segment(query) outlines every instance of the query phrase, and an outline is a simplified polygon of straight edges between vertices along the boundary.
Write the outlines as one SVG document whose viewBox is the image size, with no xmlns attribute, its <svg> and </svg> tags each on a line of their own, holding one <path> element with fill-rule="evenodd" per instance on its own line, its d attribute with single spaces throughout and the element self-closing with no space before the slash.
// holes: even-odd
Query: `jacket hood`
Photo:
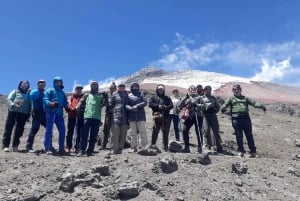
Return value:
<svg viewBox="0 0 300 201">
<path fill-rule="evenodd" d="M 62 78 L 57 76 L 58 77 L 54 77 L 53 82 L 53 87 L 56 89 L 58 89 L 56 85 L 55 84 L 56 81 L 61 81 L 62 83 L 61 87 L 59 88 L 62 89 L 64 88 L 63 83 L 63 79 Z"/>
</svg>

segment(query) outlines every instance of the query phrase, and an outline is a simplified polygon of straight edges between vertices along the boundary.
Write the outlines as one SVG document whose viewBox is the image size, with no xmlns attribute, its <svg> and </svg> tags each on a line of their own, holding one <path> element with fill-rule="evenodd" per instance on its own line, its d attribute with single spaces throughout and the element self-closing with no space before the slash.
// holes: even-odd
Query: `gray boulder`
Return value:
<svg viewBox="0 0 300 201">
<path fill-rule="evenodd" d="M 246 163 L 242 162 L 237 162 L 234 164 L 232 164 L 232 171 L 238 174 L 246 174 L 248 170 L 248 167 Z"/>
<path fill-rule="evenodd" d="M 135 197 L 139 195 L 138 184 L 137 182 L 132 182 L 128 181 L 126 182 L 121 184 L 119 188 L 117 189 L 118 191 L 118 195 L 120 199 L 130 199 Z"/>
</svg>

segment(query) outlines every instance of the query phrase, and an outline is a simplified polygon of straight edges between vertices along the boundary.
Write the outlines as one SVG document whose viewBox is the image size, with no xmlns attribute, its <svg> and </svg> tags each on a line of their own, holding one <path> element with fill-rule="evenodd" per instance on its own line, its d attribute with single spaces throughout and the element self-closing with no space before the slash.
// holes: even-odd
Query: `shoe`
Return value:
<svg viewBox="0 0 300 201">
<path fill-rule="evenodd" d="M 59 156 L 63 156 L 71 154 L 69 153 L 64 150 L 60 150 L 58 153 Z"/>
<path fill-rule="evenodd" d="M 239 152 L 238 155 L 240 157 L 244 157 L 244 153 L 243 152 Z"/>
<path fill-rule="evenodd" d="M 189 147 L 185 147 L 183 151 L 185 153 L 190 153 L 190 148 Z"/>
<path fill-rule="evenodd" d="M 49 155 L 53 155 L 53 152 L 51 151 L 46 151 L 46 154 Z"/>
<path fill-rule="evenodd" d="M 69 154 L 70 154 L 70 149 L 69 148 L 65 148 L 65 150 L 64 151 Z"/>
<path fill-rule="evenodd" d="M 85 155 L 85 152 L 81 151 L 79 151 L 77 155 L 77 157 L 81 157 Z"/>
<path fill-rule="evenodd" d="M 28 153 L 34 153 L 36 152 L 32 149 L 30 149 L 29 148 Z"/>
<path fill-rule="evenodd" d="M 14 146 L 12 150 L 14 152 L 18 152 L 19 150 L 18 151 L 18 146 Z"/>
<path fill-rule="evenodd" d="M 249 158 L 256 158 L 256 153 L 250 153 Z"/>
<path fill-rule="evenodd" d="M 2 150 L 5 152 L 9 152 L 9 148 L 7 147 L 6 147 Z"/>
<path fill-rule="evenodd" d="M 91 152 L 87 152 L 87 157 L 93 156 L 93 153 Z"/>
</svg>

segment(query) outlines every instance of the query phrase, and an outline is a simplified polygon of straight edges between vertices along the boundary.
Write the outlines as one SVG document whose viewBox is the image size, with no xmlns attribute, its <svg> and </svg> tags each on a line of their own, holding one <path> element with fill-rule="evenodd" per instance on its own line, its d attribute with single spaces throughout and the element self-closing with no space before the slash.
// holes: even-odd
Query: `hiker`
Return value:
<svg viewBox="0 0 300 201">
<path fill-rule="evenodd" d="M 188 88 L 188 92 L 186 96 L 181 102 L 179 106 L 180 109 L 184 109 L 182 119 L 184 119 L 183 128 L 183 135 L 185 147 L 184 148 L 184 152 L 189 153 L 190 153 L 189 132 L 190 128 L 194 125 L 195 125 L 195 130 L 197 138 L 198 146 L 198 153 L 202 153 L 203 138 L 202 131 L 202 124 L 203 120 L 202 111 L 205 107 L 204 101 L 203 100 L 201 96 L 198 96 L 196 86 L 192 85 Z"/>
<path fill-rule="evenodd" d="M 171 99 L 173 104 L 173 108 L 174 109 L 170 110 L 170 116 L 172 123 L 173 121 L 173 126 L 175 134 L 175 137 L 176 141 L 180 141 L 179 126 L 180 122 L 179 115 L 180 111 L 179 107 L 178 107 L 181 101 L 181 97 L 179 96 L 179 92 L 177 88 L 174 88 L 172 91 Z"/>
<path fill-rule="evenodd" d="M 44 93 L 46 84 L 45 80 L 38 80 L 37 84 L 37 88 L 33 90 L 30 92 L 30 96 L 32 100 L 32 108 L 31 112 L 32 118 L 32 124 L 27 140 L 26 146 L 26 150 L 30 153 L 34 153 L 33 146 L 35 136 L 39 130 L 41 124 L 45 129 L 46 125 L 46 121 L 44 108 L 43 103 Z"/>
<path fill-rule="evenodd" d="M 131 147 L 132 151 L 137 152 L 137 147 L 138 143 L 137 139 L 139 133 L 141 140 L 141 144 L 144 149 L 148 143 L 148 140 L 146 132 L 146 115 L 144 107 L 147 105 L 147 100 L 145 96 L 141 93 L 139 84 L 138 83 L 134 83 L 130 86 L 131 91 L 128 95 L 128 97 L 126 103 L 126 108 L 128 111 L 128 118 L 129 124 L 131 131 Z"/>
<path fill-rule="evenodd" d="M 9 146 L 10 144 L 12 131 L 14 127 L 14 126 L 16 122 L 16 127 L 15 127 L 12 145 L 12 151 L 14 152 L 18 152 L 18 147 L 20 143 L 20 139 L 23 134 L 24 130 L 24 127 L 26 122 L 30 116 L 31 106 L 30 89 L 30 85 L 28 81 L 26 80 L 22 80 L 24 81 L 20 81 L 18 85 L 18 89 L 11 91 L 7 98 L 8 110 L 8 115 L 6 121 L 3 138 L 2 142 L 3 146 L 3 151 L 5 152 L 9 152 Z"/>
<path fill-rule="evenodd" d="M 117 88 L 115 83 L 114 82 L 110 85 L 109 89 L 109 93 L 104 96 L 104 102 L 103 106 L 105 106 L 105 116 L 104 123 L 103 134 L 102 149 L 106 149 L 107 144 L 110 136 L 111 123 L 112 113 L 111 109 L 109 107 L 109 102 L 111 101 L 111 97 L 114 92 L 115 92 Z"/>
<path fill-rule="evenodd" d="M 111 126 L 112 138 L 111 136 L 112 144 L 113 154 L 121 154 L 125 144 L 127 133 L 128 128 L 128 124 L 127 111 L 125 106 L 127 101 L 128 95 L 126 91 L 125 90 L 125 84 L 122 83 L 118 85 L 118 89 L 112 95 L 109 107 L 112 111 Z"/>
<path fill-rule="evenodd" d="M 152 112 L 154 123 L 152 132 L 152 136 L 151 145 L 156 145 L 156 143 L 160 129 L 162 130 L 163 136 L 163 150 L 168 151 L 169 136 L 169 132 L 170 126 L 171 121 L 169 111 L 173 108 L 173 104 L 171 99 L 169 96 L 165 95 L 165 86 L 162 84 L 158 84 L 156 88 L 156 95 L 152 96 L 149 102 L 149 106 L 152 110 Z"/>
<path fill-rule="evenodd" d="M 242 89 L 240 85 L 239 84 L 235 84 L 232 88 L 233 96 L 229 97 L 222 106 L 221 108 L 221 112 L 224 113 L 227 111 L 227 107 L 230 107 L 230 112 L 232 121 L 232 125 L 235 131 L 237 144 L 238 146 L 238 155 L 242 157 L 243 157 L 246 152 L 245 151 L 243 143 L 243 132 L 245 132 L 245 134 L 248 144 L 248 146 L 250 150 L 250 157 L 256 157 L 256 149 L 254 140 L 252 132 L 252 126 L 251 119 L 249 113 L 248 105 L 251 105 L 256 108 L 260 108 L 264 111 L 266 111 L 266 107 L 264 105 L 254 101 L 249 98 L 242 95 Z"/>
<path fill-rule="evenodd" d="M 203 115 L 204 119 L 203 123 L 204 131 L 204 135 L 205 143 L 204 147 L 208 149 L 208 151 L 210 151 L 212 147 L 214 152 L 215 151 L 218 153 L 223 153 L 222 142 L 221 137 L 219 131 L 219 124 L 218 119 L 216 113 L 220 112 L 220 106 L 215 96 L 212 96 L 211 93 L 212 89 L 211 86 L 205 86 L 204 89 L 204 95 L 202 96 L 204 103 L 206 107 L 203 111 Z M 211 129 L 213 134 L 212 136 L 211 134 Z"/>
<path fill-rule="evenodd" d="M 78 156 L 84 156 L 85 154 L 88 156 L 92 156 L 92 155 L 94 151 L 96 141 L 97 143 L 97 138 L 99 130 L 101 119 L 102 101 L 102 97 L 100 93 L 99 92 L 99 86 L 98 82 L 94 81 L 93 80 L 90 84 L 90 89 L 91 87 L 90 93 L 83 95 L 83 96 L 80 100 L 77 106 L 77 111 L 82 111 L 83 113 L 83 122 L 82 129 L 80 135 L 80 149 L 77 155 Z"/>
<path fill-rule="evenodd" d="M 65 147 L 65 126 L 63 113 L 63 109 L 65 109 L 67 113 L 69 110 L 68 105 L 68 101 L 64 91 L 63 90 L 64 86 L 63 85 L 63 81 L 61 77 L 55 77 L 53 80 L 53 88 L 49 88 L 45 91 L 44 100 L 43 99 L 45 109 L 46 117 L 46 129 L 44 143 L 45 150 L 48 155 L 54 154 L 52 149 L 53 127 L 55 123 L 59 133 L 59 137 L 58 142 L 59 146 L 58 153 L 61 155 L 65 155 L 66 153 L 64 149 Z"/>
<path fill-rule="evenodd" d="M 80 100 L 83 95 L 82 91 L 83 87 L 79 85 L 75 87 L 75 91 L 69 99 L 68 101 L 69 105 L 69 107 L 67 127 L 66 146 L 65 151 L 69 154 L 73 146 L 73 142 L 74 140 L 74 145 L 75 151 L 77 154 L 79 147 L 80 137 L 80 133 L 83 123 L 83 118 L 82 116 L 77 114 L 77 110 L 76 108 Z M 75 138 L 75 140 L 72 139 Z"/>
<path fill-rule="evenodd" d="M 196 87 L 197 89 L 197 93 L 199 96 L 203 96 L 204 94 L 203 86 L 200 84 L 199 83 Z"/>
</svg>

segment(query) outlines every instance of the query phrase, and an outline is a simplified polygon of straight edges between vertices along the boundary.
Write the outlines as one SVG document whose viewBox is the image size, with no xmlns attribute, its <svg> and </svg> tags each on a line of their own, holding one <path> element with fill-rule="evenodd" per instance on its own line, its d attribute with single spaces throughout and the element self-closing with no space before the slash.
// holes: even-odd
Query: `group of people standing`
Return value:
<svg viewBox="0 0 300 201">
<path fill-rule="evenodd" d="M 8 153 L 13 127 L 16 125 L 12 146 L 12 151 L 17 152 L 19 149 L 20 139 L 23 134 L 26 121 L 32 116 L 32 125 L 27 139 L 26 148 L 27 152 L 34 152 L 33 146 L 35 137 L 41 125 L 45 127 L 44 144 L 44 149 L 47 154 L 57 153 L 61 155 L 69 154 L 73 150 L 80 156 L 93 154 L 100 126 L 102 125 L 101 118 L 102 107 L 105 107 L 105 115 L 103 128 L 102 149 L 106 149 L 111 135 L 111 148 L 113 154 L 121 154 L 124 147 L 128 129 L 131 129 L 131 141 L 130 145 L 133 152 L 137 152 L 138 146 L 145 149 L 148 144 L 148 139 L 146 131 L 146 115 L 145 108 L 148 104 L 152 111 L 153 123 L 151 141 L 151 146 L 155 146 L 160 130 L 162 131 L 163 149 L 168 152 L 170 124 L 173 123 L 176 141 L 180 141 L 179 125 L 182 118 L 183 123 L 182 134 L 184 145 L 184 152 L 190 153 L 189 132 L 194 124 L 198 147 L 197 152 L 202 153 L 203 148 L 219 153 L 223 153 L 222 141 L 219 132 L 219 124 L 217 114 L 221 108 L 216 97 L 211 95 L 211 86 L 191 85 L 188 89 L 185 97 L 180 97 L 178 89 L 173 89 L 171 97 L 165 94 L 165 86 L 161 84 L 156 85 L 156 93 L 149 100 L 149 104 L 138 83 L 131 84 L 129 92 L 125 90 L 126 86 L 122 83 L 118 84 L 112 83 L 108 92 L 99 93 L 99 86 L 97 81 L 90 82 L 90 93 L 82 94 L 83 86 L 76 86 L 73 94 L 68 99 L 63 89 L 63 80 L 59 77 L 54 77 L 52 87 L 45 89 L 46 84 L 45 80 L 38 80 L 36 89 L 30 90 L 29 82 L 25 80 L 20 82 L 17 89 L 12 91 L 8 96 L 8 112 L 3 139 L 3 151 Z M 243 145 L 243 130 L 245 133 L 251 154 L 255 155 L 256 149 L 251 128 L 251 122 L 248 111 L 248 104 L 266 110 L 265 106 L 241 95 L 241 88 L 238 84 L 233 87 L 234 96 L 226 100 L 220 111 L 225 112 L 227 107 L 231 107 L 232 125 L 235 130 L 238 150 L 242 157 L 245 152 Z M 59 133 L 58 142 L 58 151 L 53 147 L 52 143 L 54 123 Z M 67 135 L 65 136 L 64 110 L 68 113 L 67 128 Z M 138 136 L 140 136 L 140 145 L 138 145 Z"/>
</svg>

